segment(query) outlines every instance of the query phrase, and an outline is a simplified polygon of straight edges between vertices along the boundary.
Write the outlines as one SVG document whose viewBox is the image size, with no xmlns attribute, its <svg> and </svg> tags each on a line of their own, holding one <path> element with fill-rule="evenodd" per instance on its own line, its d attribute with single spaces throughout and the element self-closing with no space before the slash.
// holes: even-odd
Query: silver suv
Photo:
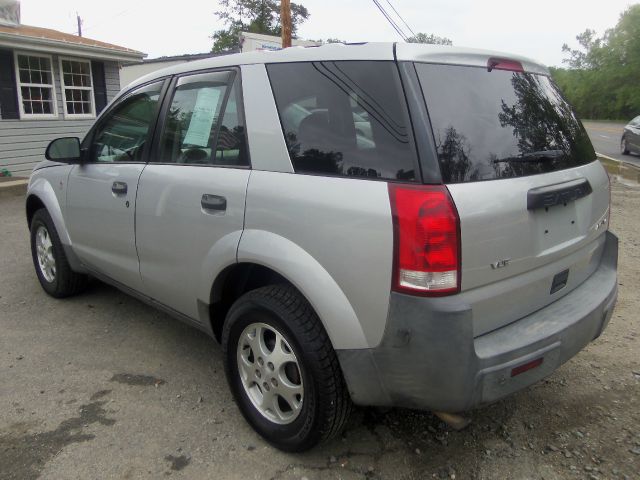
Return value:
<svg viewBox="0 0 640 480">
<path fill-rule="evenodd" d="M 335 45 L 219 57 L 175 66 L 148 75 L 125 88 L 100 117 L 84 139 L 64 138 L 52 142 L 30 181 L 26 205 L 35 269 L 44 291 L 57 298 L 80 292 L 89 276 L 103 280 L 204 331 L 221 342 L 228 382 L 244 418 L 269 442 L 282 450 L 303 451 L 341 431 L 354 404 L 425 409 L 447 413 L 460 412 L 495 401 L 547 376 L 601 334 L 611 316 L 616 298 L 617 238 L 608 231 L 609 181 L 581 124 L 543 66 L 525 58 L 477 50 L 408 44 Z"/>
</svg>

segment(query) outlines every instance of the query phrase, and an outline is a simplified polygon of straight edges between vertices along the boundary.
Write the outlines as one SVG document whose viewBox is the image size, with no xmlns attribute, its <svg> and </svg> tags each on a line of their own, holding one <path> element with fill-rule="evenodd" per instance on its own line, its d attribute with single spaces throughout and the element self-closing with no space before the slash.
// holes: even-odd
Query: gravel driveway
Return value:
<svg viewBox="0 0 640 480">
<path fill-rule="evenodd" d="M 584 478 L 640 478 L 640 186 L 614 182 L 612 228 L 620 237 L 619 301 L 606 334 L 546 380 L 503 401 L 471 413 L 472 425 L 463 432 L 454 432 L 429 413 L 400 410 L 359 409 L 343 437 L 303 455 L 284 454 L 269 447 L 247 426 L 234 404 L 224 378 L 219 347 L 206 336 L 97 281 L 84 295 L 63 301 L 47 297 L 39 286 L 31 264 L 22 197 L 0 198 L 0 479 L 136 479 L 140 478 L 241 479 L 324 479 L 525 478 L 529 479 Z"/>
</svg>

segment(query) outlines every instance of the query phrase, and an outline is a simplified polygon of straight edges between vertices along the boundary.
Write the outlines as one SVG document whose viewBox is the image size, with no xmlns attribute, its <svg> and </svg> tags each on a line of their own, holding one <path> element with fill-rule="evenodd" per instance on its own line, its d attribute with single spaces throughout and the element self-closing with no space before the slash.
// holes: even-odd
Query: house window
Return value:
<svg viewBox="0 0 640 480">
<path fill-rule="evenodd" d="M 61 58 L 60 61 L 61 83 L 65 116 L 76 117 L 95 117 L 95 106 L 92 80 L 91 61 L 84 60 Z"/>
<path fill-rule="evenodd" d="M 16 53 L 17 76 L 19 103 L 21 118 L 40 118 L 53 117 L 57 116 L 56 100 L 54 87 L 51 57 L 42 55 L 29 55 Z"/>
</svg>

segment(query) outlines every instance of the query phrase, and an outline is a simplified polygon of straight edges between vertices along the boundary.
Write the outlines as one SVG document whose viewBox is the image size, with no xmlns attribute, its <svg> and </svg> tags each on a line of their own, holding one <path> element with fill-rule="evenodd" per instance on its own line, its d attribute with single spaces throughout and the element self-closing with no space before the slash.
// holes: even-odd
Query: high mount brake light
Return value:
<svg viewBox="0 0 640 480">
<path fill-rule="evenodd" d="M 399 292 L 427 296 L 438 296 L 456 293 L 460 291 L 460 224 L 457 211 L 448 190 L 444 185 L 426 186 L 417 186 L 390 183 L 388 186 L 393 217 L 394 231 L 394 260 L 392 290 Z"/>
<path fill-rule="evenodd" d="M 487 64 L 487 69 L 490 73 L 493 70 L 501 70 L 517 72 L 524 72 L 524 68 L 520 62 L 513 60 L 501 58 L 495 58 L 493 57 L 488 59 Z"/>
</svg>

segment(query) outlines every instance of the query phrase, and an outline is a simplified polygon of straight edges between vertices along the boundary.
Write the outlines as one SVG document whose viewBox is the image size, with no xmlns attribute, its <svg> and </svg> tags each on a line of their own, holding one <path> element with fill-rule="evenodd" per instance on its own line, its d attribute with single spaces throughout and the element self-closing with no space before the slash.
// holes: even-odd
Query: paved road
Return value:
<svg viewBox="0 0 640 480">
<path fill-rule="evenodd" d="M 640 166 L 640 156 L 634 155 L 622 155 L 620 152 L 620 140 L 625 123 L 583 121 L 584 125 L 588 133 L 596 152 L 620 160 L 635 164 Z"/>
<path fill-rule="evenodd" d="M 640 189 L 619 185 L 614 189 L 612 223 L 621 237 L 620 300 L 606 334 L 543 382 L 500 402 L 471 413 L 472 425 L 462 432 L 452 431 L 428 412 L 359 410 L 342 437 L 303 455 L 289 455 L 270 448 L 246 424 L 232 400 L 221 367 L 221 349 L 205 335 L 97 281 L 83 295 L 58 301 L 44 294 L 37 281 L 31 263 L 22 197 L 0 198 L 0 480 L 118 479 L 315 480 L 418 480 L 435 478 L 491 480 L 500 478 L 548 480 L 592 478 L 632 480 L 640 470 L 640 300 L 637 292 L 640 275 L 640 218 L 632 213 L 640 208 Z"/>
</svg>

